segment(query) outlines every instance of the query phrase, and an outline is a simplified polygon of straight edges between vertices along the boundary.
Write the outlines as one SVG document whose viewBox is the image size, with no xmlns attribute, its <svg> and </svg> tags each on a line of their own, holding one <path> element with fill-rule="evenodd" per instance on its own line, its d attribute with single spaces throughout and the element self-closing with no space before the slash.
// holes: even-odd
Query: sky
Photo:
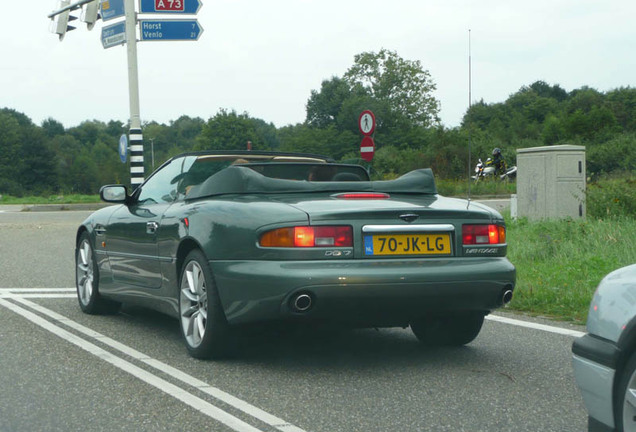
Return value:
<svg viewBox="0 0 636 432">
<path fill-rule="evenodd" d="M 223 108 L 259 118 L 280 127 L 305 121 L 306 105 L 312 90 L 319 90 L 322 82 L 336 76 L 341 77 L 353 64 L 355 54 L 387 48 L 406 60 L 419 61 L 437 86 L 434 96 L 441 102 L 440 118 L 446 127 L 457 127 L 471 102 L 501 103 L 522 87 L 541 80 L 569 91 L 585 86 L 604 91 L 636 85 L 636 3 L 632 0 L 505 0 L 364 0 L 205 0 L 196 17 L 204 31 L 198 41 L 144 41 L 137 43 L 141 121 L 167 123 L 185 115 L 208 120 Z M 90 32 L 82 22 L 60 42 L 50 31 L 49 13 L 59 7 L 56 0 L 0 0 L 3 21 L 0 27 L 0 108 L 10 108 L 25 114 L 38 124 L 51 117 L 69 128 L 88 120 L 128 122 L 130 114 L 126 47 L 102 48 L 100 20 Z M 158 19 L 164 16 L 146 15 L 146 19 Z"/>
</svg>

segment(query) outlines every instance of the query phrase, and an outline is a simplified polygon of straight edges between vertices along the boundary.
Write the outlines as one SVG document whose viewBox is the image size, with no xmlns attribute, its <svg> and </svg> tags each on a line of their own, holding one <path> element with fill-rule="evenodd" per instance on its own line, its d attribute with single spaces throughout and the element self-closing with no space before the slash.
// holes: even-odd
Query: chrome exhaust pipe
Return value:
<svg viewBox="0 0 636 432">
<path fill-rule="evenodd" d="M 305 312 L 311 308 L 313 303 L 312 298 L 309 294 L 303 293 L 298 295 L 294 298 L 292 303 L 294 311 L 299 312 Z"/>
<path fill-rule="evenodd" d="M 511 290 L 505 290 L 502 297 L 502 304 L 505 305 L 509 303 L 512 299 L 513 295 L 513 291 Z"/>
</svg>

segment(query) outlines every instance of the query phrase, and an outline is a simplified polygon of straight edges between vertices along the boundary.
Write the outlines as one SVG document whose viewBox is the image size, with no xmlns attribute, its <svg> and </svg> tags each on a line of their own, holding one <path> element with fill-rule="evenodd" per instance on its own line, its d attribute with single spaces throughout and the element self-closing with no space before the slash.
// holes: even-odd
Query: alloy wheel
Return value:
<svg viewBox="0 0 636 432">
<path fill-rule="evenodd" d="M 192 348 L 198 347 L 201 343 L 205 335 L 208 315 L 208 303 L 205 276 L 202 269 L 198 263 L 193 260 L 188 263 L 182 277 L 180 292 L 180 316 L 183 332 L 187 342 Z"/>
<path fill-rule="evenodd" d="M 78 250 L 77 263 L 77 275 L 76 273 L 78 295 L 81 303 L 84 305 L 88 305 L 93 295 L 94 287 L 94 267 L 93 256 L 90 244 L 88 240 L 83 240 Z"/>
</svg>

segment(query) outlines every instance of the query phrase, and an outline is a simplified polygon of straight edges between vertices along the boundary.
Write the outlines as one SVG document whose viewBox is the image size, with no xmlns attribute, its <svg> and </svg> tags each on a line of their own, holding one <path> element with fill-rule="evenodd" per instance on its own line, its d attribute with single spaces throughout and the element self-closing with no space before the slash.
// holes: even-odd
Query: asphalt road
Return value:
<svg viewBox="0 0 636 432">
<path fill-rule="evenodd" d="M 409 330 L 392 329 L 326 332 L 260 330 L 244 337 L 237 358 L 214 362 L 191 359 L 182 346 L 177 321 L 149 311 L 129 308 L 114 316 L 89 316 L 81 313 L 74 295 L 74 230 L 89 212 L 0 212 L 0 431 L 174 431 L 178 430 L 315 432 L 389 431 L 586 431 L 586 414 L 572 374 L 570 346 L 575 336 L 585 329 L 500 312 L 486 322 L 480 336 L 469 347 L 423 349 Z"/>
</svg>

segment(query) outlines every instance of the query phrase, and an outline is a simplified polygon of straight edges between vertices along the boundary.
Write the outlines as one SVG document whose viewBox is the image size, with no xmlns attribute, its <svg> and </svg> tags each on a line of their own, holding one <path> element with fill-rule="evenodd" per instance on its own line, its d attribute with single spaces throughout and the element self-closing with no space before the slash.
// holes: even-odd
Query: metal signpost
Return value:
<svg viewBox="0 0 636 432">
<path fill-rule="evenodd" d="M 129 137 L 131 185 L 133 189 L 143 183 L 144 179 L 143 137 L 141 128 L 137 55 L 137 14 L 135 8 L 135 0 L 77 0 L 71 4 L 71 0 L 62 0 L 59 8 L 47 16 L 53 21 L 52 30 L 62 41 L 67 31 L 75 29 L 67 23 L 77 18 L 69 15 L 71 11 L 83 8 L 85 22 L 89 30 L 93 28 L 95 22 L 99 17 L 96 11 L 101 10 L 101 17 L 104 22 L 124 17 L 124 19 L 102 28 L 101 37 L 102 46 L 106 49 L 126 43 L 127 47 L 130 117 Z M 196 19 L 184 20 L 139 20 L 141 29 L 141 40 L 198 40 L 203 30 Z M 195 15 L 202 6 L 201 0 L 139 0 L 140 13 Z M 122 162 L 126 160 L 125 135 L 119 142 L 119 152 Z"/>
</svg>

